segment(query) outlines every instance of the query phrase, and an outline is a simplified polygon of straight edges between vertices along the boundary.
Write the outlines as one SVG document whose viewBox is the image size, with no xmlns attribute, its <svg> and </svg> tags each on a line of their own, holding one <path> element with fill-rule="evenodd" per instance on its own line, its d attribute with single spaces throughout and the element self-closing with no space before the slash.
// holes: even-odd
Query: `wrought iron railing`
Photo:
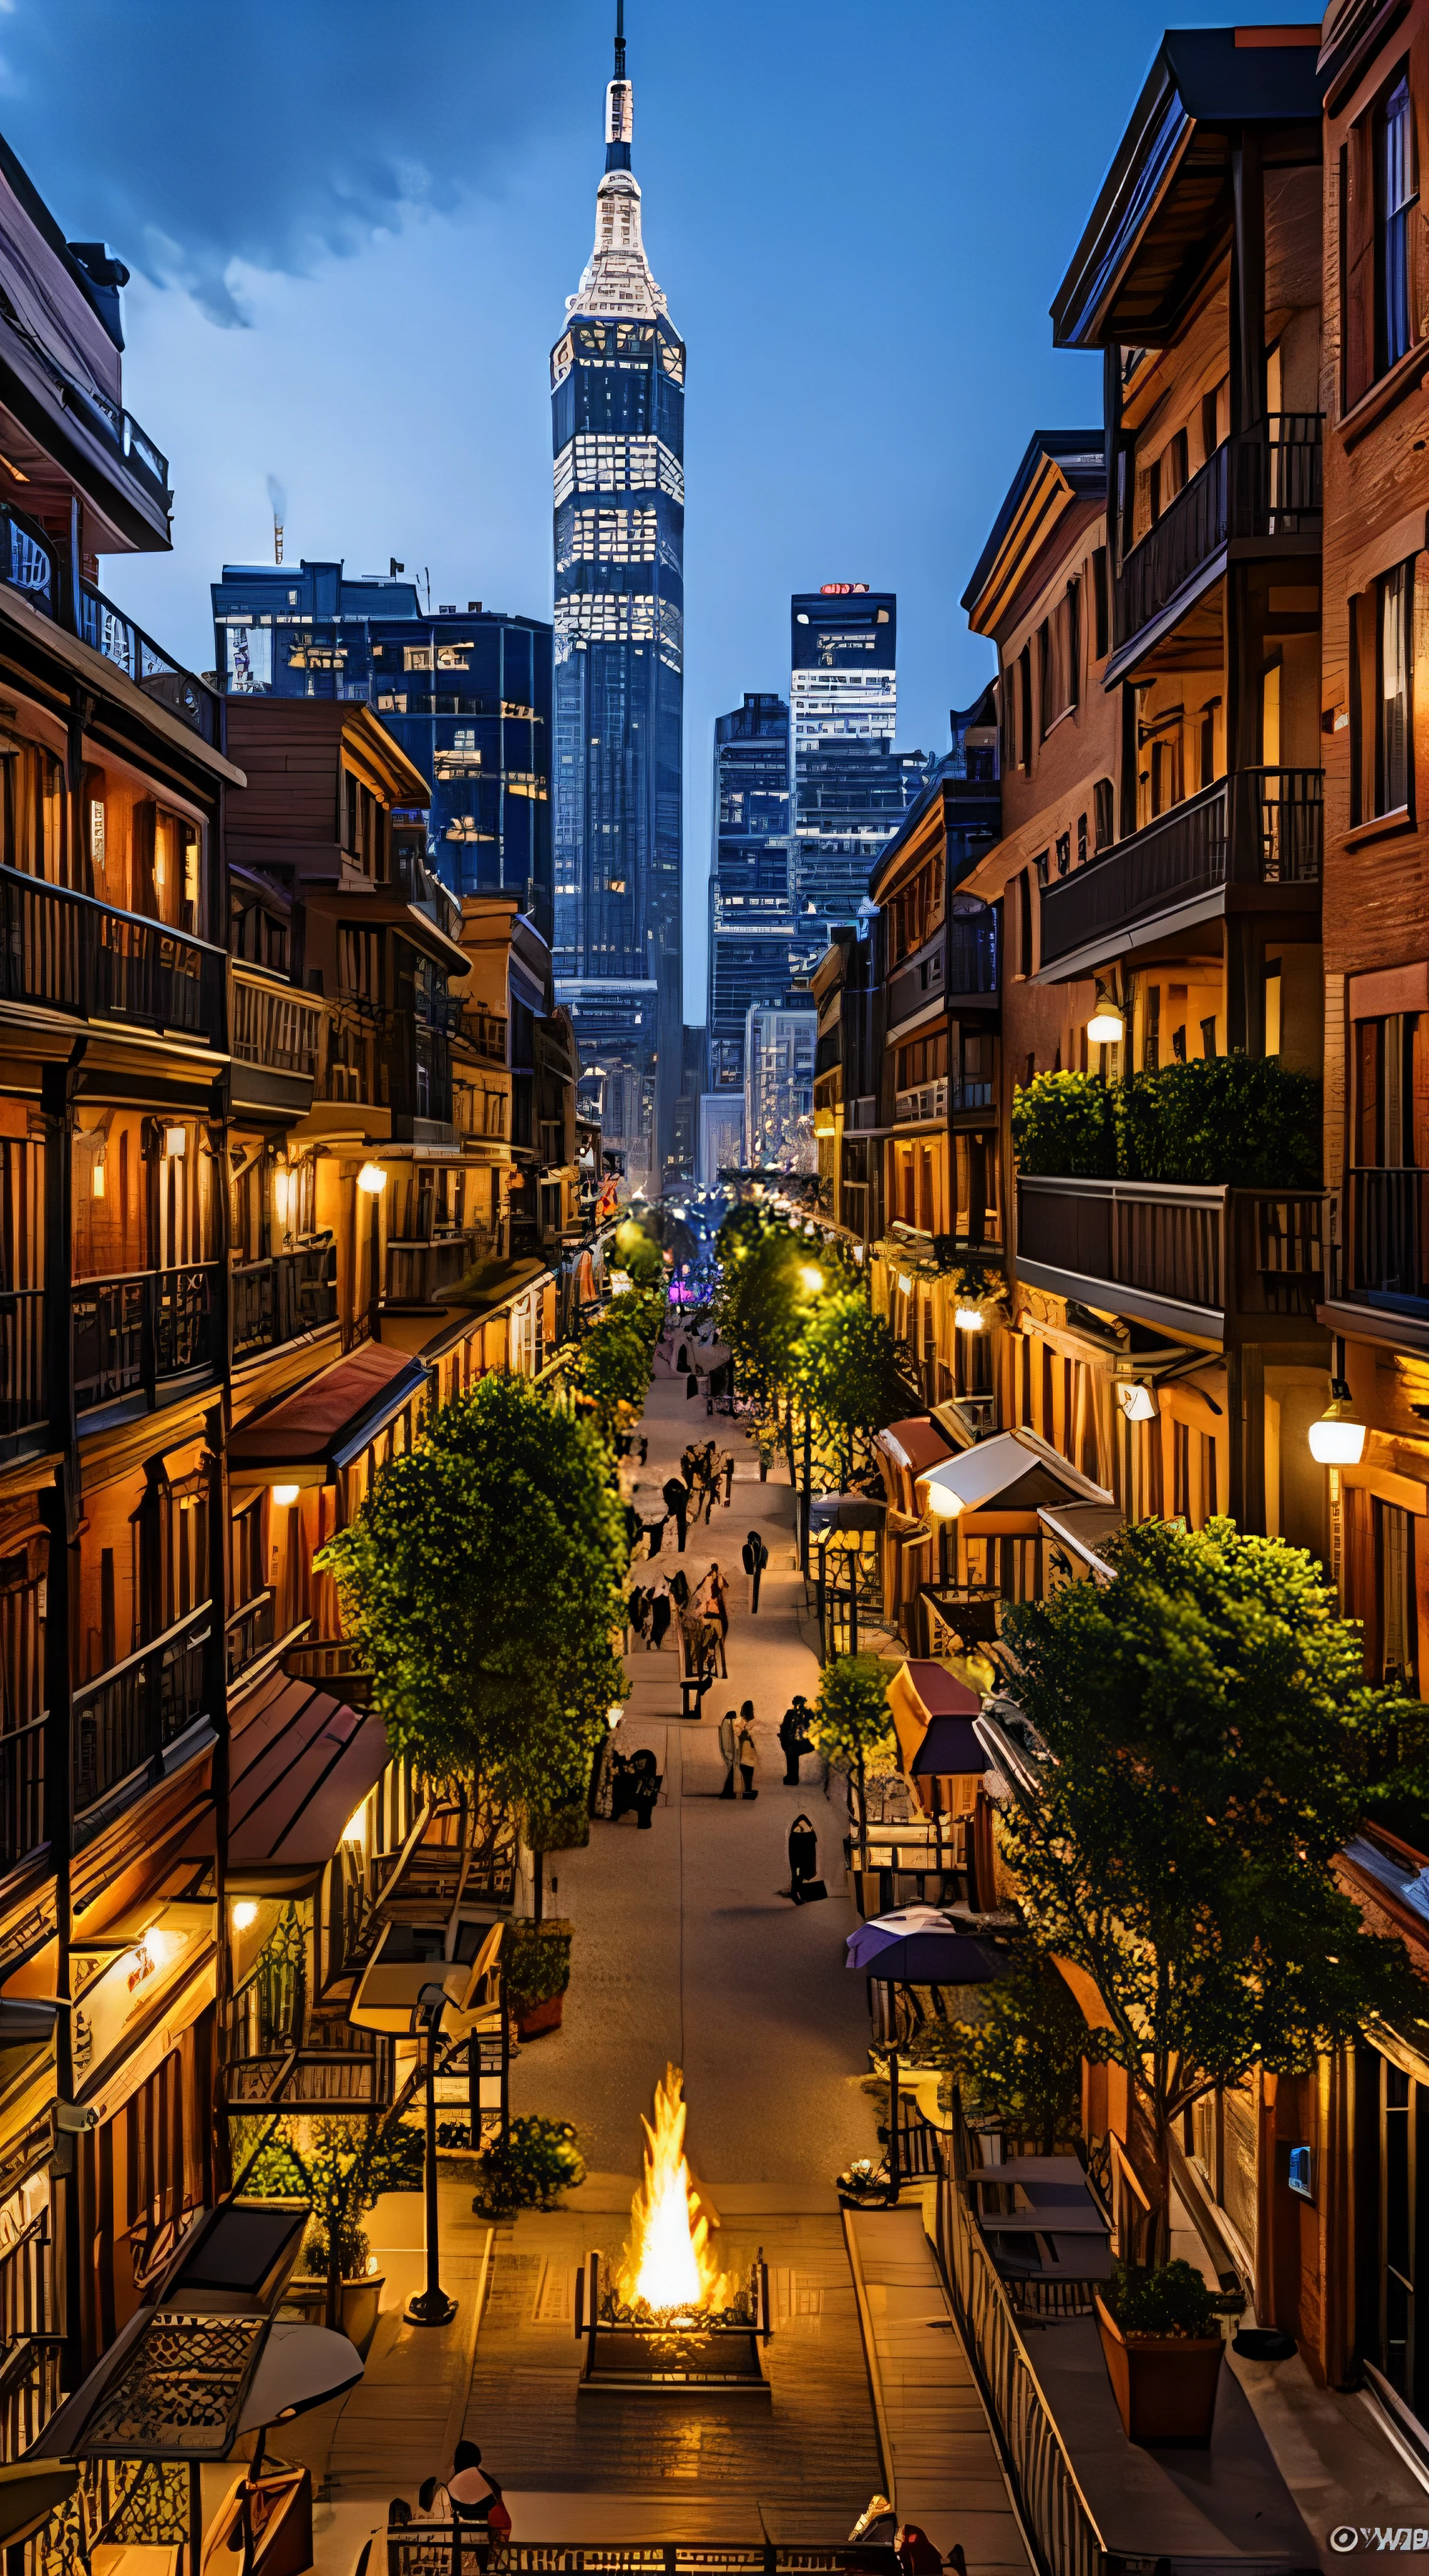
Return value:
<svg viewBox="0 0 1429 2576">
<path fill-rule="evenodd" d="M 73 1800 L 76 1817 L 83 1817 L 132 1776 L 146 1770 L 157 1779 L 164 1753 L 205 1714 L 204 1666 L 211 1629 L 211 1603 L 205 1603 L 119 1664 L 73 1694 Z"/>
<path fill-rule="evenodd" d="M 1429 1278 L 1426 1274 L 1426 1189 L 1429 1173 L 1413 1167 L 1355 1167 L 1347 1175 L 1345 1239 L 1335 1250 L 1335 1294 L 1384 1296 L 1421 1301 L 1429 1299 Z"/>
<path fill-rule="evenodd" d="M 224 956 L 221 950 L 156 920 L 123 911 L 9 867 L 0 867 L 0 999 L 40 1005 L 79 1017 L 117 1019 L 200 1039 L 220 1049 L 225 1045 Z"/>
<path fill-rule="evenodd" d="M 13 1439 L 42 1428 L 49 1417 L 44 1336 L 45 1299 L 42 1289 L 0 1290 L 0 1439 Z"/>
<path fill-rule="evenodd" d="M 112 603 L 88 581 L 80 581 L 75 628 L 83 641 L 107 658 L 151 698 L 192 727 L 207 743 L 216 744 L 219 737 L 219 702 L 214 692 L 181 666 L 177 665 L 134 620 Z"/>
<path fill-rule="evenodd" d="M 1125 556 L 1114 585 L 1113 644 L 1118 651 L 1163 613 L 1232 540 L 1304 534 L 1319 528 L 1322 514 L 1322 415 L 1276 414 L 1258 428 L 1227 439 L 1166 507 L 1153 527 Z"/>
<path fill-rule="evenodd" d="M 320 1059 L 323 1007 L 295 992 L 245 972 L 236 962 L 232 968 L 231 1019 L 231 1052 L 239 1060 L 316 1079 Z"/>
<path fill-rule="evenodd" d="M 892 2548 L 875 2545 L 682 2543 L 673 2541 L 499 2542 L 487 2549 L 485 2534 L 452 2521 L 394 2523 L 361 2552 L 358 2576 L 471 2576 L 479 2561 L 490 2564 L 491 2576 L 897 2576 L 899 2562 Z"/>
<path fill-rule="evenodd" d="M 58 558 L 45 532 L 24 514 L 7 505 L 0 505 L 0 580 L 26 597 L 33 605 L 52 616 L 57 615 L 60 592 Z"/>
<path fill-rule="evenodd" d="M 1025 1267 L 1030 1264 L 1208 1311 L 1310 1316 L 1323 1294 L 1323 1194 L 1309 1191 L 1257 1192 L 1218 1187 L 1019 1176 L 1018 1183 L 1018 1260 Z"/>
<path fill-rule="evenodd" d="M 46 1841 L 45 1760 L 47 1714 L 41 1713 L 19 1728 L 0 1735 L 0 1872 L 15 1868 Z"/>
<path fill-rule="evenodd" d="M 1043 966 L 1057 963 L 1091 944 L 1227 884 L 1319 884 L 1323 842 L 1323 771 L 1304 769 L 1252 769 L 1218 781 L 1045 888 L 1041 901 L 1041 953 Z"/>
<path fill-rule="evenodd" d="M 326 1235 L 294 1250 L 236 1266 L 230 1276 L 233 1358 L 237 1359 L 265 1349 L 280 1348 L 303 1333 L 316 1330 L 336 1320 L 336 1252 L 332 1236 Z"/>
<path fill-rule="evenodd" d="M 81 1411 L 140 1392 L 152 1397 L 158 1383 L 215 1365 L 213 1294 L 219 1270 L 216 1264 L 202 1264 L 77 1283 L 71 1289 L 71 1326 L 76 1407 Z"/>
<path fill-rule="evenodd" d="M 270 1587 L 230 1614 L 225 1624 L 225 1646 L 226 1678 L 229 1685 L 273 1646 L 276 1634 L 274 1593 Z"/>
</svg>

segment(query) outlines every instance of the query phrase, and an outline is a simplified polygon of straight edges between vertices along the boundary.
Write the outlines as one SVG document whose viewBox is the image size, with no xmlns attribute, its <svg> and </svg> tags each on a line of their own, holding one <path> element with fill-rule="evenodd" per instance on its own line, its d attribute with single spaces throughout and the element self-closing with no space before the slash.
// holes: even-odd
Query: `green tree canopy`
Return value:
<svg viewBox="0 0 1429 2576">
<path fill-rule="evenodd" d="M 833 1658 L 822 1670 L 814 1716 L 815 1737 L 823 1757 L 852 1775 L 856 1786 L 860 1847 L 866 1867 L 866 1772 L 868 1761 L 877 1754 L 895 1752 L 892 1719 L 886 1696 L 890 1667 L 873 1654 Z"/>
<path fill-rule="evenodd" d="M 608 1433 L 613 1428 L 620 1404 L 642 1407 L 649 1384 L 652 1355 L 665 1310 L 662 1296 L 631 1291 L 613 1299 L 592 1324 L 580 1346 L 574 1372 L 583 1393 L 594 1403 L 602 1428 Z"/>
<path fill-rule="evenodd" d="M 807 1406 L 819 1430 L 836 1453 L 844 1487 L 853 1480 L 856 1453 L 874 1433 L 899 1417 L 905 1400 L 899 1379 L 895 1346 L 886 1319 L 873 1315 L 862 1287 L 837 1286 L 814 1303 L 793 1353 L 798 1401 Z"/>
<path fill-rule="evenodd" d="M 1003 1817 L 1003 1838 L 1036 1939 L 1094 1981 L 1109 2025 L 1086 2033 L 1086 2052 L 1125 2066 L 1156 2141 L 1162 2185 L 1162 2229 L 1168 2224 L 1171 2124 L 1212 2085 L 1233 2085 L 1253 2068 L 1299 2073 L 1352 2034 L 1367 2013 L 1429 2001 L 1410 1975 L 1400 1946 L 1373 1937 L 1331 1873 L 1335 1854 L 1361 1814 L 1364 1784 L 1405 1704 L 1364 1683 L 1360 1642 L 1307 1554 L 1216 1519 L 1200 1534 L 1160 1521 L 1131 1526 L 1113 1543 L 1114 1580 L 1076 1585 L 1008 1612 L 1019 1702 L 1053 1754 L 1037 1800 Z"/>
<path fill-rule="evenodd" d="M 610 1706 L 624 1692 L 623 1668 L 611 1642 L 623 1618 L 622 1580 L 628 1556 L 620 1498 L 607 1449 L 593 1425 L 553 1408 L 521 1378 L 490 1372 L 466 1395 L 432 1413 L 415 1449 L 386 1465 L 352 1522 L 330 1542 L 318 1561 L 337 1579 L 346 1630 L 363 1648 L 373 1674 L 373 1702 L 394 1751 L 412 1753 L 433 1777 L 478 1780 L 504 1803 L 542 1805 L 584 1776 Z"/>
</svg>

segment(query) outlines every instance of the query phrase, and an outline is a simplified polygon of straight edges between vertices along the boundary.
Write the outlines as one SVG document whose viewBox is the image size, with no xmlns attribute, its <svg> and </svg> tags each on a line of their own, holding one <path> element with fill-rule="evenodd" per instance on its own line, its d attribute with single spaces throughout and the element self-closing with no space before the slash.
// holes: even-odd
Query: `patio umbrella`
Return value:
<svg viewBox="0 0 1429 2576">
<path fill-rule="evenodd" d="M 879 1952 L 912 1933 L 933 1930 L 960 1933 L 967 1928 L 943 1908 L 919 1902 L 862 1922 L 846 1940 L 849 1966 L 867 1970 Z"/>
<path fill-rule="evenodd" d="M 846 1941 L 846 1967 L 889 1987 L 889 2028 L 893 2027 L 893 1988 L 898 1985 L 983 1984 L 1004 1976 L 1010 1963 L 1006 1953 L 963 1932 L 951 1917 L 929 1907 L 910 1907 L 861 1925 Z M 899 2119 L 897 2042 L 895 2029 L 889 2053 L 889 2178 L 893 2200 L 899 2191 L 898 2151 Z"/>
</svg>

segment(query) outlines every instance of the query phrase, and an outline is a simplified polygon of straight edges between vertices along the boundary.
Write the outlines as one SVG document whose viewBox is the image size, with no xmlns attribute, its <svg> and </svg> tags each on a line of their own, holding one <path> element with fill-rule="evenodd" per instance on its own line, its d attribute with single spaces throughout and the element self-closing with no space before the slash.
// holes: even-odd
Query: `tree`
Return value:
<svg viewBox="0 0 1429 2576">
<path fill-rule="evenodd" d="M 793 1353 L 800 1399 L 836 1452 L 841 1484 L 845 1489 L 853 1479 L 856 1446 L 897 1418 L 903 1404 L 895 1346 L 885 1318 L 874 1315 L 861 1288 L 838 1287 L 815 1304 Z"/>
<path fill-rule="evenodd" d="M 409 2084 L 389 2113 L 368 2112 L 360 2121 L 328 2118 L 303 2122 L 286 2115 L 271 2129 L 243 2175 L 243 2188 L 252 2195 L 303 2198 L 312 2213 L 303 2255 L 312 2268 L 325 2276 L 325 2325 L 340 2329 L 342 2281 L 361 2273 L 369 2248 L 360 2222 L 384 2192 L 421 2190 L 424 2176 L 423 2137 L 400 2119 L 413 2087 Z"/>
<path fill-rule="evenodd" d="M 1009 2138 L 1029 2142 L 1035 2153 L 1050 2154 L 1073 2143 L 1081 2133 L 1081 2071 L 1087 2031 L 1081 2014 L 1057 1968 L 1028 1942 L 1016 1948 L 1008 1974 L 982 1989 L 986 2008 L 980 2021 L 927 2021 L 912 2043 L 915 2063 L 939 2067 L 962 2088 L 965 2105 L 976 2117 L 1002 2128 Z"/>
<path fill-rule="evenodd" d="M 1400 1947 L 1373 1937 L 1333 1876 L 1334 1857 L 1362 1810 L 1364 1776 L 1382 1764 L 1386 1733 L 1407 1715 L 1399 1696 L 1366 1686 L 1358 1630 L 1341 1618 L 1313 1560 L 1279 1540 L 1249 1536 L 1219 1518 L 1198 1534 L 1161 1521 L 1131 1526 L 1113 1543 L 1113 1580 L 1076 1585 L 1008 1612 L 1019 1703 L 1051 1750 L 1037 1797 L 1003 1817 L 1002 1835 L 1037 1942 L 1092 1981 L 1106 2024 L 1083 2033 L 1085 2054 L 1123 2065 L 1152 2139 L 1160 2188 L 1154 2252 L 1164 2260 L 1169 2232 L 1173 2124 L 1209 2089 L 1234 2086 L 1258 2064 L 1273 2073 L 1300 2073 L 1352 2035 L 1367 2013 L 1389 2011 L 1415 1989 Z"/>
<path fill-rule="evenodd" d="M 803 1409 L 802 1556 L 807 1573 L 812 1413 L 802 1394 L 799 1353 L 806 1328 L 825 1303 L 853 1293 L 867 1299 L 859 1274 L 841 1245 L 811 1241 L 797 1224 L 748 1208 L 736 1210 L 721 1228 L 718 1246 L 723 1275 L 716 1310 L 718 1330 L 732 1353 L 741 1385 L 763 1410 L 778 1414 L 782 1398 L 791 1478 L 796 1474 L 794 1426 L 796 1404 Z"/>
<path fill-rule="evenodd" d="M 616 1298 L 592 1324 L 580 1346 L 573 1371 L 582 1392 L 592 1401 L 601 1427 L 607 1438 L 612 1435 L 622 1404 L 640 1410 L 649 1385 L 652 1354 L 665 1309 L 660 1296 L 631 1292 Z"/>
<path fill-rule="evenodd" d="M 860 1868 L 867 1869 L 866 1765 L 875 1753 L 893 1750 L 892 1722 L 886 1695 L 889 1669 L 876 1655 L 862 1654 L 834 1659 L 822 1671 L 814 1718 L 816 1739 L 824 1758 L 851 1773 L 857 1786 Z"/>
<path fill-rule="evenodd" d="M 352 1521 L 317 1559 L 337 1580 L 347 1633 L 362 1647 L 373 1675 L 373 1703 L 395 1752 L 412 1753 L 431 1778 L 477 1781 L 506 1806 L 544 1802 L 584 1776 L 625 1678 L 611 1639 L 621 1626 L 628 1547 L 612 1461 L 594 1426 L 551 1407 L 524 1379 L 491 1372 L 465 1396 L 433 1412 L 415 1449 L 387 1465 Z"/>
</svg>

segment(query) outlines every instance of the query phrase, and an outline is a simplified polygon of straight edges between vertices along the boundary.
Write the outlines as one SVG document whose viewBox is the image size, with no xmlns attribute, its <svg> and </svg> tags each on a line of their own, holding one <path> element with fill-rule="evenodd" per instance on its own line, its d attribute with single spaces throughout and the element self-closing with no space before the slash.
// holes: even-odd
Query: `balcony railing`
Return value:
<svg viewBox="0 0 1429 2576">
<path fill-rule="evenodd" d="M 215 692 L 168 656 L 149 634 L 87 581 L 80 581 L 77 592 L 62 572 L 60 556 L 42 526 L 8 504 L 0 507 L 0 583 L 22 594 L 35 608 L 73 628 L 83 642 L 106 657 L 152 699 L 185 722 L 209 744 L 217 747 L 220 732 L 219 701 Z M 96 400 L 85 405 L 94 422 L 103 424 L 129 463 L 167 502 L 167 462 L 126 411 Z"/>
<path fill-rule="evenodd" d="M 1116 1290 L 1212 1315 L 1311 1316 L 1323 1295 L 1323 1198 L 1319 1192 L 1267 1192 L 1217 1187 L 1020 1176 L 1018 1182 L 1018 1268 L 1030 1278 L 1034 1269 L 1096 1284 L 1098 1305 L 1116 1308 Z"/>
<path fill-rule="evenodd" d="M 163 1754 L 205 1714 L 204 1666 L 211 1625 L 211 1604 L 206 1603 L 122 1663 L 73 1693 L 73 1794 L 76 1817 L 84 1816 L 124 1783 L 146 1772 L 155 1780 L 160 1776 Z"/>
<path fill-rule="evenodd" d="M 945 1117 L 948 1107 L 949 1084 L 946 1079 L 939 1079 L 921 1086 L 898 1092 L 895 1096 L 894 1113 L 897 1121 L 919 1121 Z"/>
<path fill-rule="evenodd" d="M 990 908 L 978 915 L 954 915 L 948 925 L 948 955 L 946 989 L 950 995 L 988 995 L 997 991 L 996 916 Z"/>
<path fill-rule="evenodd" d="M 365 1711 L 371 1704 L 372 1676 L 360 1646 L 350 1641 L 325 1639 L 300 1642 L 286 1649 L 281 1659 L 283 1671 L 291 1679 L 305 1683 L 310 1688 L 326 1688 L 356 1711 Z"/>
<path fill-rule="evenodd" d="M 1151 625 L 1232 541 L 1302 535 L 1319 530 L 1322 513 L 1322 415 L 1278 413 L 1260 427 L 1225 441 L 1175 498 L 1121 564 L 1114 587 L 1113 646 L 1118 651 Z"/>
<path fill-rule="evenodd" d="M 464 1004 L 460 1013 L 460 1034 L 479 1056 L 489 1061 L 505 1065 L 508 1023 L 505 1017 L 491 1012 L 481 1005 Z"/>
<path fill-rule="evenodd" d="M 1085 865 L 1046 885 L 1041 904 L 1042 965 L 1053 965 L 1127 929 L 1227 885 L 1319 885 L 1323 840 L 1323 772 L 1315 769 L 1260 769 L 1239 771 L 1196 794 L 1138 832 L 1112 844 Z"/>
<path fill-rule="evenodd" d="M 323 1007 L 266 980 L 251 978 L 236 964 L 232 974 L 231 1021 L 231 1053 L 242 1061 L 315 1079 L 319 1068 Z"/>
<path fill-rule="evenodd" d="M 78 1283 L 71 1289 L 71 1323 L 76 1408 L 81 1411 L 140 1393 L 152 1398 L 159 1383 L 215 1365 L 213 1295 L 218 1265 L 208 1264 Z"/>
<path fill-rule="evenodd" d="M 43 1712 L 24 1725 L 0 1736 L 0 1871 L 10 1871 L 42 1845 L 47 1837 L 44 1785 L 46 1716 Z"/>
<path fill-rule="evenodd" d="M 221 1050 L 225 1041 L 224 952 L 166 924 L 121 910 L 7 867 L 0 867 L 0 998 L 43 1006 L 80 1017 L 121 1019 L 202 1039 Z"/>
<path fill-rule="evenodd" d="M 80 638 L 111 661 L 147 695 L 193 728 L 208 743 L 217 745 L 219 728 L 218 697 L 191 673 L 174 663 L 142 628 L 88 582 L 80 582 L 77 627 Z"/>
<path fill-rule="evenodd" d="M 275 1641 L 275 1595 L 270 1587 L 231 1614 L 225 1625 L 226 1682 L 231 1686 L 243 1671 L 269 1651 Z"/>
<path fill-rule="evenodd" d="M 0 1440 L 15 1439 L 42 1428 L 49 1417 L 44 1344 L 44 1294 L 40 1289 L 0 1290 Z"/>
<path fill-rule="evenodd" d="M 48 2213 L 42 2213 L 0 2254 L 0 2461 L 13 2464 L 32 2445 L 58 2402 L 62 2338 L 56 2300 Z"/>
<path fill-rule="evenodd" d="M 257 1261 L 240 1264 L 231 1272 L 233 1355 L 236 1360 L 265 1349 L 282 1347 L 302 1334 L 319 1329 L 336 1319 L 336 1254 L 332 1236 L 326 1235 L 308 1245 Z"/>
<path fill-rule="evenodd" d="M 455 1235 L 423 1241 L 389 1239 L 387 1249 L 387 1300 L 394 1304 L 432 1304 L 456 1287 L 481 1251 L 490 1249 L 490 1240 L 483 1229 L 471 1229 Z"/>
<path fill-rule="evenodd" d="M 1352 1296 L 1358 1294 L 1420 1302 L 1429 1300 L 1425 1258 L 1429 1237 L 1424 1220 L 1429 1173 L 1415 1168 L 1358 1167 L 1348 1173 L 1345 1237 L 1335 1254 L 1335 1294 Z"/>
</svg>

